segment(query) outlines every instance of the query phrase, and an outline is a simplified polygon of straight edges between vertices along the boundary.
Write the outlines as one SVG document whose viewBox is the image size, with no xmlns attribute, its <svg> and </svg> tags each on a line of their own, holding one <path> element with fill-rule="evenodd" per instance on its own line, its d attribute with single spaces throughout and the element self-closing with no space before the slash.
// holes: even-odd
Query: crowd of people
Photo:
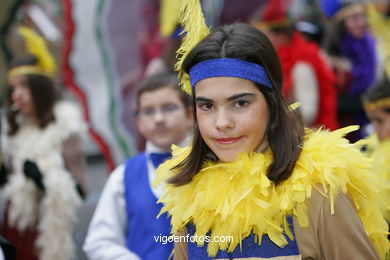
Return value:
<svg viewBox="0 0 390 260">
<path fill-rule="evenodd" d="M 267 0 L 249 15 L 234 23 L 210 28 L 204 18 L 200 0 L 177 1 L 180 6 L 175 29 L 162 57 L 155 57 L 146 68 L 135 94 L 134 122 L 146 149 L 117 166 L 107 179 L 92 218 L 82 248 L 90 260 L 185 259 L 333 259 L 390 259 L 389 223 L 390 217 L 390 77 L 390 51 L 383 48 L 390 32 L 379 30 L 381 23 L 389 23 L 390 3 L 376 6 L 355 1 L 304 1 L 312 13 L 321 14 L 322 19 L 313 20 L 301 13 L 291 13 L 292 5 L 299 1 Z M 36 34 L 24 26 L 20 30 L 30 54 L 9 64 L 7 78 L 7 91 L 1 115 L 1 160 L 0 179 L 1 193 L 6 199 L 0 225 L 0 259 L 45 260 L 77 259 L 73 234 L 78 209 L 88 194 L 85 157 L 81 141 L 87 127 L 77 106 L 62 99 L 54 77 L 55 66 L 46 47 Z"/>
</svg>

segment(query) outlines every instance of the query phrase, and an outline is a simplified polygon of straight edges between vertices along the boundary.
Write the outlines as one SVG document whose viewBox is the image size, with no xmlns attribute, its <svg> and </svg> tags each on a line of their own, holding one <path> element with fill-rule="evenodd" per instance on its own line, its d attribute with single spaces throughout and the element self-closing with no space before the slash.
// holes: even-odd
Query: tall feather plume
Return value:
<svg viewBox="0 0 390 260">
<path fill-rule="evenodd" d="M 180 0 L 179 21 L 183 28 L 183 33 L 185 33 L 184 39 L 180 47 L 177 52 L 178 57 L 178 61 L 175 65 L 175 70 L 179 72 L 179 77 L 181 81 L 181 86 L 183 90 L 190 95 L 192 94 L 191 86 L 189 80 L 189 75 L 183 71 L 181 69 L 182 64 L 187 55 L 195 46 L 198 43 L 205 37 L 209 34 L 209 28 L 207 27 L 199 0 Z"/>
<path fill-rule="evenodd" d="M 51 54 L 43 38 L 37 34 L 29 28 L 25 26 L 19 26 L 18 31 L 24 39 L 28 52 L 36 56 L 38 60 L 38 66 L 42 68 L 48 75 L 53 75 L 56 70 L 56 63 L 54 58 Z"/>
<path fill-rule="evenodd" d="M 375 37 L 378 42 L 379 51 L 384 59 L 384 68 L 387 75 L 390 79 L 390 29 L 389 31 L 390 25 L 390 19 L 381 14 L 375 7 L 374 5 L 370 4 L 367 7 L 367 18 L 370 25 L 371 30 Z"/>
<path fill-rule="evenodd" d="M 160 23 L 160 34 L 165 37 L 167 37 L 171 36 L 174 31 L 175 30 L 178 23 L 179 18 L 178 16 L 179 12 L 180 0 L 162 0 L 161 3 L 161 7 L 159 15 Z"/>
</svg>

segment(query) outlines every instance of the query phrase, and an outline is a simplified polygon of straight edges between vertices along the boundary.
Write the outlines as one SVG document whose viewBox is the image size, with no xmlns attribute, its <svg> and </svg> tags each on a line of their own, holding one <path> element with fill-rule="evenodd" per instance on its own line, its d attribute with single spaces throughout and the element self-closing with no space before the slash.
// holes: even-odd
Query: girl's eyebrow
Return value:
<svg viewBox="0 0 390 260">
<path fill-rule="evenodd" d="M 208 102 L 209 103 L 213 101 L 212 99 L 204 98 L 206 97 L 198 96 L 200 97 L 196 97 L 195 100 L 197 102 Z"/>
<path fill-rule="evenodd" d="M 253 97 L 256 95 L 252 93 L 239 93 L 241 94 L 237 94 L 232 96 L 226 99 L 229 101 L 231 101 L 244 97 Z"/>
<path fill-rule="evenodd" d="M 252 93 L 240 93 L 227 98 L 226 100 L 228 101 L 232 101 L 243 97 L 253 97 L 256 95 Z M 211 99 L 200 96 L 198 97 L 196 97 L 195 100 L 197 102 L 206 102 L 210 103 L 214 101 Z"/>
</svg>

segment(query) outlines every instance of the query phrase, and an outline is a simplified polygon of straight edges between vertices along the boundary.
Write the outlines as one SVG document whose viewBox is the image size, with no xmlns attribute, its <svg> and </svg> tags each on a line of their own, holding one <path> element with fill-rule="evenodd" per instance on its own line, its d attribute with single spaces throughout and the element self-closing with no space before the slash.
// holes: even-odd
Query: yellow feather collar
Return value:
<svg viewBox="0 0 390 260">
<path fill-rule="evenodd" d="M 300 157 L 290 178 L 277 186 L 266 177 L 266 170 L 272 160 L 272 155 L 270 151 L 263 154 L 241 154 L 236 161 L 231 163 L 216 163 L 208 162 L 189 184 L 177 187 L 169 184 L 165 185 L 165 195 L 159 200 L 165 205 L 160 212 L 167 212 L 171 215 L 172 233 L 175 233 L 191 221 L 196 227 L 196 235 L 205 236 L 207 232 L 211 230 L 211 237 L 218 236 L 233 236 L 234 242 L 210 242 L 207 249 L 210 256 L 215 256 L 218 249 L 232 251 L 246 237 L 251 233 L 255 234 L 261 243 L 261 236 L 267 234 L 274 243 L 281 247 L 287 244 L 283 232 L 292 237 L 285 217 L 292 215 L 297 217 L 299 224 L 303 227 L 308 225 L 307 210 L 306 202 L 311 196 L 312 189 L 321 184 L 327 194 L 322 195 L 328 197 L 332 207 L 332 215 L 334 201 L 338 192 L 348 193 L 353 201 L 364 226 L 379 254 L 382 258 L 390 247 L 387 237 L 387 225 L 376 203 L 382 199 L 378 188 L 384 185 L 370 173 L 371 161 L 360 153 L 358 145 L 349 143 L 343 136 L 347 133 L 357 129 L 353 127 L 348 127 L 332 132 L 322 131 L 312 132 L 308 134 Z M 171 169 L 187 156 L 191 148 L 187 147 L 183 149 L 178 148 L 174 149 L 173 157 L 158 168 L 155 184 L 162 182 L 175 174 Z"/>
<path fill-rule="evenodd" d="M 390 163 L 389 165 L 390 157 L 390 140 L 388 139 L 380 142 L 376 134 L 373 134 L 367 138 L 368 143 L 366 153 L 369 157 L 373 158 L 373 168 L 375 173 L 383 180 L 390 181 Z M 385 207 L 387 206 L 382 204 L 381 205 L 382 212 L 386 220 L 390 221 L 390 212 L 389 207 Z M 387 197 L 390 198 L 390 190 L 388 190 L 386 194 Z"/>
</svg>

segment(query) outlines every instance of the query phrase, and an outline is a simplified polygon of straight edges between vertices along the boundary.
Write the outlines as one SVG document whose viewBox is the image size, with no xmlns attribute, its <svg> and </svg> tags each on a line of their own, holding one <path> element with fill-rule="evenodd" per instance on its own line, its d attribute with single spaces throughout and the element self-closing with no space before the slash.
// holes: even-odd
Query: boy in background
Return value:
<svg viewBox="0 0 390 260">
<path fill-rule="evenodd" d="M 106 260 L 132 260 L 141 259 L 145 260 L 168 259 L 173 247 L 173 243 L 162 243 L 158 236 L 169 236 L 171 228 L 169 219 L 164 215 L 156 219 L 162 205 L 156 203 L 162 191 L 152 188 L 151 183 L 154 177 L 156 168 L 170 156 L 172 144 L 180 145 L 185 142 L 193 126 L 191 103 L 189 98 L 178 86 L 178 81 L 176 76 L 172 74 L 156 74 L 144 80 L 136 93 L 136 124 L 139 131 L 146 141 L 146 149 L 119 166 L 112 172 L 107 181 L 93 216 L 83 248 L 90 259 Z"/>
</svg>

